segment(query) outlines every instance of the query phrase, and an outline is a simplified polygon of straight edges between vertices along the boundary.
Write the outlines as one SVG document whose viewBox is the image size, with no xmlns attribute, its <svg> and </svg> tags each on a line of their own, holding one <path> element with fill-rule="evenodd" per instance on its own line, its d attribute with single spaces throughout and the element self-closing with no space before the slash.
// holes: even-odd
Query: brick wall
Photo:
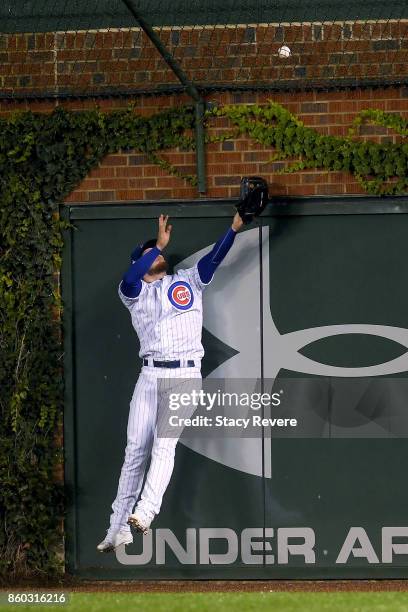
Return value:
<svg viewBox="0 0 408 612">
<path fill-rule="evenodd" d="M 271 195 L 294 196 L 360 194 L 365 193 L 349 173 L 308 170 L 280 176 L 275 173 L 282 166 L 282 162 L 267 163 L 273 151 L 245 138 L 206 145 L 206 166 L 208 190 L 204 197 L 215 198 L 237 197 L 240 177 L 247 174 L 262 175 L 269 181 Z M 289 93 L 220 93 L 206 98 L 210 101 L 228 104 L 253 103 L 264 103 L 270 98 L 281 104 L 318 132 L 326 135 L 345 136 L 359 110 L 370 108 L 399 113 L 408 120 L 408 87 L 390 88 L 380 89 L 367 89 L 344 91 Z M 167 172 L 150 163 L 144 156 L 135 151 L 121 152 L 106 157 L 67 198 L 66 202 L 81 202 L 85 203 L 146 201 L 167 199 L 186 200 L 199 198 L 198 192 L 181 179 L 170 176 Z M 187 96 L 170 96 L 142 97 L 137 99 L 137 112 L 146 115 L 189 102 Z M 185 173 L 195 173 L 195 154 L 174 149 L 162 155 Z M 360 139 L 378 142 L 400 141 L 400 137 L 387 128 L 366 125 L 362 127 Z M 0 115 L 7 116 L 14 108 L 29 109 L 39 112 L 51 112 L 56 102 L 30 102 L 0 102 Z M 128 99 L 98 100 L 98 105 L 106 112 L 128 106 Z M 221 134 L 230 128 L 228 119 L 218 118 L 211 120 L 210 134 Z M 72 110 L 79 110 L 94 107 L 93 101 L 72 100 L 58 103 Z"/>
<path fill-rule="evenodd" d="M 315 78 L 329 82 L 335 78 L 362 76 L 404 79 L 408 74 L 408 19 L 371 22 L 262 24 L 255 26 L 209 26 L 159 29 L 160 38 L 180 62 L 187 74 L 196 81 L 240 83 L 257 82 L 305 81 Z M 123 91 L 178 82 L 143 32 L 137 28 L 94 31 L 0 34 L 1 94 L 31 94 L 48 90 L 59 93 L 95 89 L 99 92 L 112 85 Z M 279 177 L 276 173 L 283 163 L 267 163 L 272 151 L 245 138 L 206 145 L 207 198 L 237 197 L 240 176 L 248 174 L 260 174 L 269 180 L 272 195 L 319 195 L 363 193 L 356 181 L 349 174 L 305 171 Z M 408 87 L 394 86 L 384 88 L 278 93 L 216 93 L 206 96 L 208 100 L 223 103 L 262 103 L 272 98 L 322 134 L 345 136 L 359 109 L 375 108 L 408 116 Z M 135 151 L 107 156 L 70 195 L 66 202 L 108 202 L 198 198 L 198 192 L 182 180 L 171 176 Z M 7 116 L 13 108 L 29 108 L 34 111 L 49 112 L 58 104 L 74 110 L 94 107 L 92 99 L 57 101 L 0 101 L 0 116 Z M 183 94 L 136 97 L 138 113 L 149 114 L 191 101 Z M 162 155 L 186 174 L 195 173 L 195 154 L 174 149 Z M 399 139 L 391 130 L 373 126 L 363 126 L 360 138 L 382 142 Z M 129 98 L 97 99 L 97 104 L 105 111 L 128 106 Z M 209 134 L 221 134 L 230 127 L 225 119 L 213 119 Z M 283 44 L 289 45 L 293 52 L 289 59 L 280 59 L 276 50 Z"/>
<path fill-rule="evenodd" d="M 408 20 L 393 19 L 379 21 L 259 24 L 161 28 L 157 30 L 161 40 L 180 63 L 189 78 L 200 84 L 230 83 L 269 83 L 287 81 L 293 84 L 311 81 L 316 82 L 347 78 L 400 79 L 408 76 Z M 166 85 L 178 86 L 177 79 L 144 33 L 138 28 L 110 28 L 106 30 L 4 34 L 0 34 L 0 59 L 2 67 L 0 81 L 2 94 L 54 91 L 61 93 L 118 88 L 122 91 L 143 89 Z M 277 52 L 283 44 L 291 48 L 291 57 L 281 59 Z"/>
<path fill-rule="evenodd" d="M 271 195 L 298 196 L 319 195 L 364 194 L 352 175 L 346 173 L 308 170 L 280 176 L 275 173 L 282 166 L 282 162 L 267 163 L 273 151 L 245 138 L 206 145 L 207 197 L 214 198 L 237 197 L 240 177 L 249 174 L 264 176 L 269 182 Z M 227 93 L 214 95 L 209 99 L 223 103 L 262 103 L 272 99 L 281 104 L 318 132 L 326 135 L 345 136 L 354 118 L 361 109 L 370 108 L 399 113 L 408 120 L 408 88 L 386 88 L 381 89 L 295 94 L 239 94 Z M 94 169 L 68 198 L 67 202 L 93 202 L 142 201 L 166 199 L 195 199 L 199 197 L 197 190 L 182 180 L 168 175 L 165 171 L 149 163 L 144 156 L 134 152 L 111 155 L 105 158 L 98 168 Z M 400 137 L 387 128 L 366 125 L 362 127 L 360 139 L 378 142 L 400 141 Z M 162 155 L 185 173 L 195 172 L 195 154 L 175 149 Z M 155 113 L 165 106 L 172 106 L 185 102 L 185 98 L 147 98 L 139 100 L 138 111 L 145 114 Z M 219 118 L 211 121 L 210 134 L 220 134 L 230 128 L 228 120 Z M 104 101 L 104 109 L 116 108 L 118 103 Z M 70 108 L 85 107 L 84 103 L 79 105 L 71 102 L 67 104 Z"/>
</svg>

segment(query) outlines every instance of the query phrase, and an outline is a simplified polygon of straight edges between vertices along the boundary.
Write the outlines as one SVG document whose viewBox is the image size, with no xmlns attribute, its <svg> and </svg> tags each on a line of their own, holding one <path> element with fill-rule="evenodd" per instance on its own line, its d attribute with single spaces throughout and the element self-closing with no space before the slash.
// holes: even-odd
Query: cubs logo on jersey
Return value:
<svg viewBox="0 0 408 612">
<path fill-rule="evenodd" d="M 192 305 L 194 300 L 194 296 L 191 287 L 188 282 L 182 281 L 177 281 L 172 283 L 168 290 L 168 296 L 169 300 L 174 307 L 180 310 L 188 310 Z"/>
</svg>

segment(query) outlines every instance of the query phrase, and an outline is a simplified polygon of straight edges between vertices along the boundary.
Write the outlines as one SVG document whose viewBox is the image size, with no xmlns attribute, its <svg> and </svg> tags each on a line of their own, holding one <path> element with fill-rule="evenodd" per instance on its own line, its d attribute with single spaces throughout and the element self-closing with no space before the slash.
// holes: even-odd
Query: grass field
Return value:
<svg viewBox="0 0 408 612">
<path fill-rule="evenodd" d="M 19 610 L 66 610 L 70 612 L 82 611 L 87 612 L 136 610 L 140 612 L 178 612 L 182 611 L 207 612 L 230 611 L 239 612 L 271 610 L 275 612 L 381 612 L 408 612 L 408 593 L 387 592 L 379 593 L 288 593 L 281 592 L 267 593 L 221 593 L 142 593 L 72 593 L 68 605 L 47 607 L 36 605 L 17 605 L 13 607 Z M 0 606 L 0 610 L 10 610 L 13 606 Z"/>
</svg>

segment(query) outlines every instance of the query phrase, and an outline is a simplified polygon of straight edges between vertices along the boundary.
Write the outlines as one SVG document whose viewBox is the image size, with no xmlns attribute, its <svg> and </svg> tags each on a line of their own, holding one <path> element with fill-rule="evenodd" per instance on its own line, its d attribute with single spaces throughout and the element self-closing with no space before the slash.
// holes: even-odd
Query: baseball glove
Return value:
<svg viewBox="0 0 408 612">
<path fill-rule="evenodd" d="M 241 179 L 240 198 L 236 208 L 244 223 L 244 224 L 248 224 L 252 221 L 254 217 L 258 217 L 262 213 L 266 206 L 268 201 L 268 187 L 266 181 L 261 177 L 253 176 L 251 177 L 244 177 Z"/>
</svg>

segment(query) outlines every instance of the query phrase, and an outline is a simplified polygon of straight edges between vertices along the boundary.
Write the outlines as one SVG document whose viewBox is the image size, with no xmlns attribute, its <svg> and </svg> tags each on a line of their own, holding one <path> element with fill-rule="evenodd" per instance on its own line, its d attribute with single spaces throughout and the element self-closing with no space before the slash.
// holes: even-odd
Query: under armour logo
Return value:
<svg viewBox="0 0 408 612">
<path fill-rule="evenodd" d="M 261 306 L 259 247 L 259 227 L 241 233 L 237 238 L 238 244 L 233 247 L 217 271 L 210 286 L 203 294 L 203 325 L 212 334 L 235 351 L 234 355 L 225 361 L 209 374 L 210 378 L 234 379 L 239 378 L 259 378 L 261 357 L 259 313 Z M 300 353 L 303 348 L 315 341 L 337 335 L 348 334 L 367 334 L 394 341 L 408 348 L 408 329 L 384 325 L 358 324 L 342 324 L 317 327 L 281 334 L 275 324 L 270 310 L 269 228 L 265 226 L 262 230 L 262 279 L 263 285 L 262 300 L 264 343 L 264 376 L 269 379 L 276 378 L 280 370 L 284 369 L 302 374 L 308 374 L 329 377 L 364 377 L 390 375 L 408 371 L 408 350 L 403 355 L 380 364 L 353 368 L 336 366 L 320 363 Z M 263 466 L 260 459 L 261 451 L 258 440 L 248 438 L 244 440 L 225 439 L 222 445 L 213 440 L 211 447 L 198 439 L 193 443 L 183 442 L 200 453 L 224 464 L 246 472 L 266 477 L 270 477 L 270 464 L 269 447 L 265 449 L 265 461 Z M 179 264 L 180 268 L 191 267 L 211 249 L 212 244 Z M 248 312 L 254 313 L 250 326 L 247 321 Z"/>
</svg>

